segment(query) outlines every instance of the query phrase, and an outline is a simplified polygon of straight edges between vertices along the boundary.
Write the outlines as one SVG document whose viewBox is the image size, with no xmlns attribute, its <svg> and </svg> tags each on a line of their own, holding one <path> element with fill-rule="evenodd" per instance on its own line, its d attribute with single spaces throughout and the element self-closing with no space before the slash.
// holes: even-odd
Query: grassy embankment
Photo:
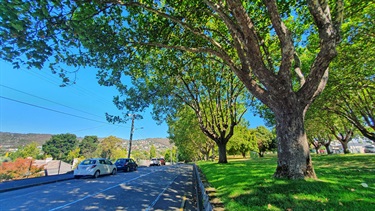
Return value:
<svg viewBox="0 0 375 211">
<path fill-rule="evenodd" d="M 275 155 L 267 155 L 263 158 L 252 158 L 248 160 L 241 160 L 229 159 L 229 164 L 219 164 L 212 162 L 201 162 L 197 163 L 212 187 L 216 188 L 216 195 L 224 204 L 225 210 L 233 211 L 250 210 L 283 210 L 294 211 L 301 210 L 305 211 L 310 210 L 348 210 L 353 211 L 357 210 L 366 211 L 375 210 L 375 155 L 361 154 L 354 154 L 352 155 L 329 155 L 313 156 L 313 164 L 317 175 L 319 179 L 315 180 L 310 179 L 293 181 L 293 180 L 276 179 L 272 177 L 276 167 L 277 159 Z"/>
</svg>

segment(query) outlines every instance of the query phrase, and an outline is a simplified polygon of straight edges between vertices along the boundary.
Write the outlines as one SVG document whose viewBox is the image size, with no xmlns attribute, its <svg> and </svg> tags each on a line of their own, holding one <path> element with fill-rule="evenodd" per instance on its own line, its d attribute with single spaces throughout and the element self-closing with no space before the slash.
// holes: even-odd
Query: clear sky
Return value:
<svg viewBox="0 0 375 211">
<path fill-rule="evenodd" d="M 96 135 L 99 137 L 107 137 L 111 135 L 125 139 L 129 139 L 130 135 L 131 120 L 124 124 L 116 124 L 108 123 L 105 118 L 105 113 L 116 115 L 120 115 L 121 113 L 112 102 L 113 96 L 118 94 L 117 90 L 113 87 L 105 87 L 98 84 L 96 78 L 96 70 L 92 69 L 80 69 L 76 75 L 76 84 L 65 87 L 60 87 L 61 79 L 47 68 L 42 70 L 34 69 L 29 70 L 25 68 L 17 69 L 13 69 L 11 64 L 0 60 L 0 132 L 27 133 L 40 133 L 51 134 L 70 133 L 75 134 L 79 137 L 83 137 L 87 135 Z M 159 125 L 151 118 L 150 110 L 142 114 L 143 120 L 135 120 L 135 130 L 133 136 L 133 140 L 152 138 L 166 138 L 168 135 L 167 131 L 168 127 L 165 123 Z M 253 128 L 264 124 L 262 120 L 249 113 L 244 117 L 250 122 L 250 126 Z"/>
</svg>

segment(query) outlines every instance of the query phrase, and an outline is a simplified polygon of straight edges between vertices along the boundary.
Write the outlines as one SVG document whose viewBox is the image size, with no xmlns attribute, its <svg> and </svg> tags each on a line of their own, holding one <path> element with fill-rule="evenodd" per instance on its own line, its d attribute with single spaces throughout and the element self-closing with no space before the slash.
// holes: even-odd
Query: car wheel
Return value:
<svg viewBox="0 0 375 211">
<path fill-rule="evenodd" d="M 114 169 L 113 168 L 112 175 L 116 175 L 117 171 L 118 170 Z"/>
<path fill-rule="evenodd" d="M 135 166 L 134 169 L 134 171 L 137 171 L 137 166 Z"/>
<path fill-rule="evenodd" d="M 94 178 L 98 178 L 100 176 L 100 172 L 101 171 L 97 170 L 94 175 Z"/>
</svg>

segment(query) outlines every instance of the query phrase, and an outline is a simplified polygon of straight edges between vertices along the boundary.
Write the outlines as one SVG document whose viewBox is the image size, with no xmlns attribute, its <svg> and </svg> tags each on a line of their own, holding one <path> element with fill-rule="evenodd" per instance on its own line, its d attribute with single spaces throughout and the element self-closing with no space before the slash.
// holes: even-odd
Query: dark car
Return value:
<svg viewBox="0 0 375 211">
<path fill-rule="evenodd" d="M 127 172 L 132 171 L 136 171 L 138 166 L 136 162 L 133 159 L 129 158 L 119 158 L 115 163 L 116 166 L 118 171 L 123 171 Z"/>
</svg>

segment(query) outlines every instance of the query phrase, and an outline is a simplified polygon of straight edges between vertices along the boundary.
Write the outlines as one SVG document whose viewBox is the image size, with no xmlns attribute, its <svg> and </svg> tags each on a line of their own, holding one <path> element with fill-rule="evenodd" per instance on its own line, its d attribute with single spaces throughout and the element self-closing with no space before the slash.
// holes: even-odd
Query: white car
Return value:
<svg viewBox="0 0 375 211">
<path fill-rule="evenodd" d="M 117 167 L 110 160 L 103 158 L 93 158 L 91 159 L 87 159 L 81 162 L 74 171 L 74 178 L 78 178 L 82 176 L 92 176 L 95 178 L 99 177 L 101 175 L 111 174 L 114 175 L 117 173 Z"/>
<path fill-rule="evenodd" d="M 156 158 L 152 158 L 150 161 L 150 165 L 148 166 L 160 166 L 160 163 L 158 159 Z"/>
<path fill-rule="evenodd" d="M 364 147 L 364 152 L 367 153 L 375 153 L 375 146 L 371 145 L 368 145 Z"/>
</svg>

